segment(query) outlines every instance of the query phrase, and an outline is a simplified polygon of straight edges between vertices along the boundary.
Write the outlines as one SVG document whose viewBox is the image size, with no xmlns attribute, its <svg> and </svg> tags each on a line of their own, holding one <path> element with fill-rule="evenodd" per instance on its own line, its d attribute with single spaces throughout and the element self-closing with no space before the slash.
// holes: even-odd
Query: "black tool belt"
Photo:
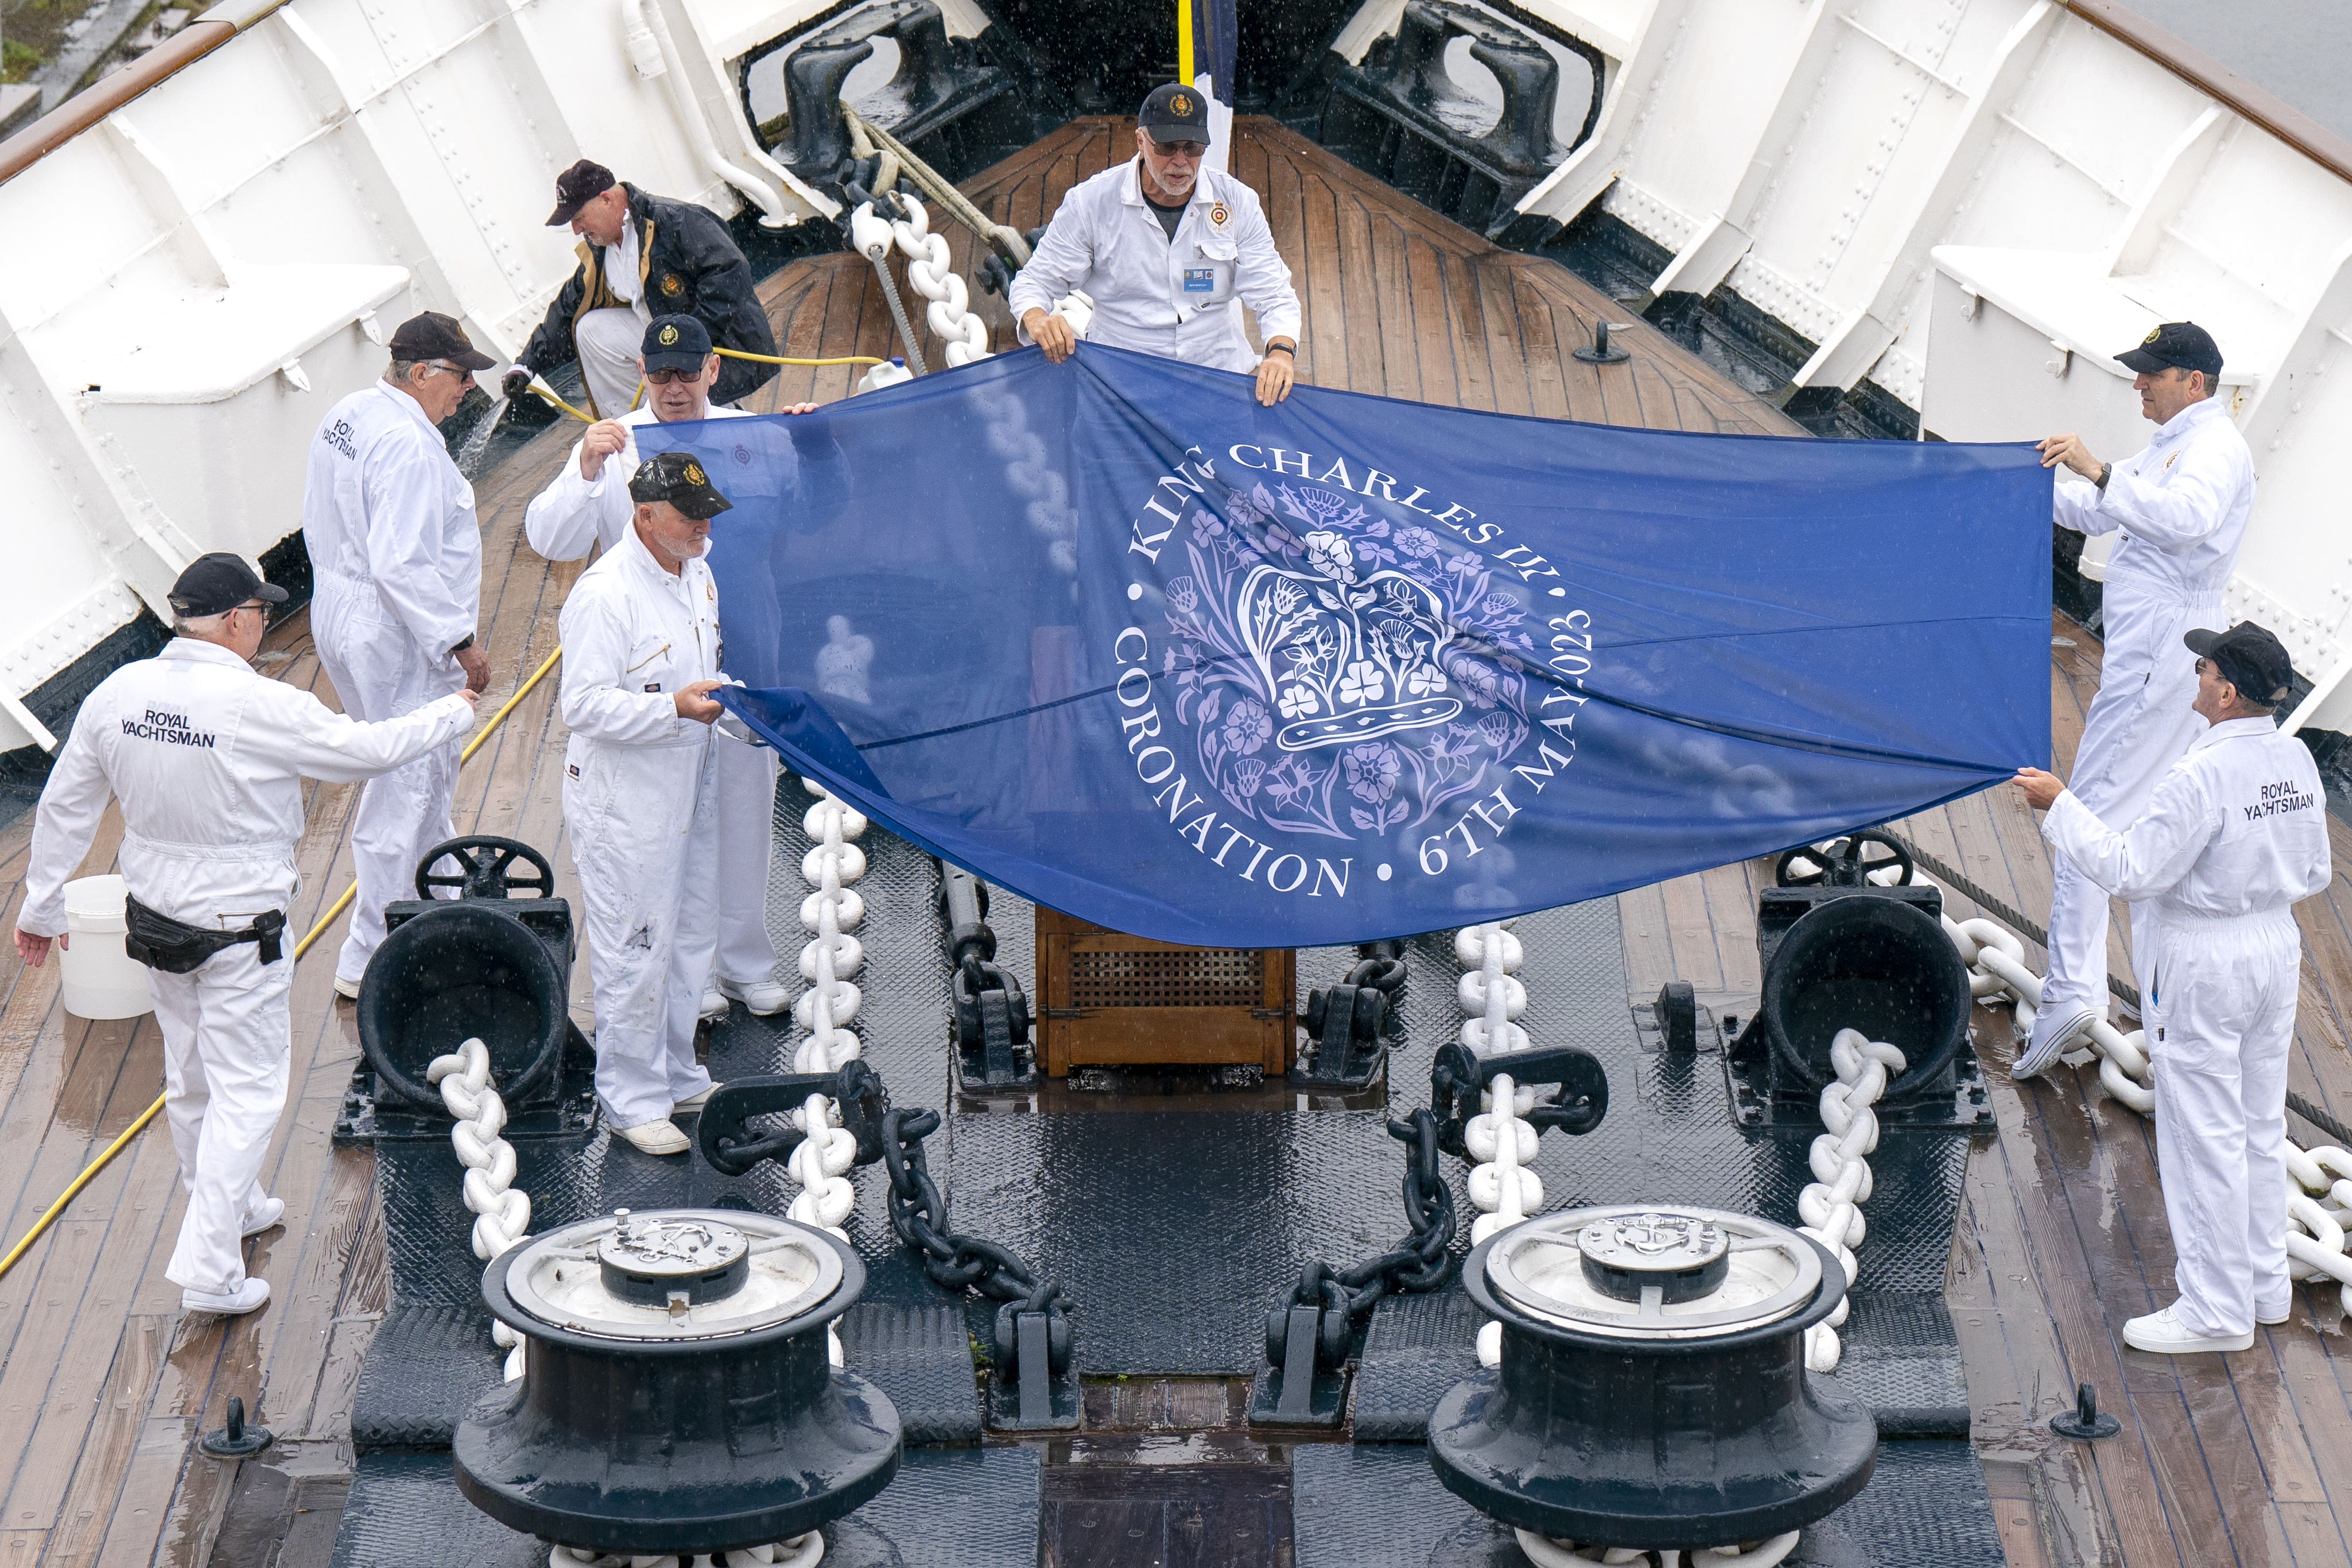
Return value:
<svg viewBox="0 0 2352 1568">
<path fill-rule="evenodd" d="M 126 952 L 129 957 L 151 968 L 168 973 L 188 973 L 225 949 L 244 942 L 257 942 L 261 963 L 275 963 L 282 957 L 280 937 L 287 923 L 283 912 L 270 911 L 258 916 L 243 931 L 223 931 L 191 926 L 153 910 L 132 897 L 126 897 Z"/>
</svg>

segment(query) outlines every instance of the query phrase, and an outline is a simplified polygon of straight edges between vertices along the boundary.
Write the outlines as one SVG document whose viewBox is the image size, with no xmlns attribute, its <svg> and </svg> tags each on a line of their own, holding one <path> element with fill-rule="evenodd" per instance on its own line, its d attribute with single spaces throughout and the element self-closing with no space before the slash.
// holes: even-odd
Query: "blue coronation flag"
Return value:
<svg viewBox="0 0 2352 1568">
<path fill-rule="evenodd" d="M 732 708 L 800 770 L 900 835 L 993 882 L 1103 926 L 1181 943 L 1247 946 L 1336 945 L 1582 900 L 1904 816 L 1983 788 L 2048 757 L 2051 480 L 2029 447 L 1685 435 L 1506 416 L 1305 387 L 1275 409 L 1255 405 L 1249 378 L 1088 345 L 1067 365 L 1017 353 L 791 418 L 740 419 L 640 432 L 644 450 L 690 449 L 736 506 L 716 521 L 714 550 Z"/>
</svg>

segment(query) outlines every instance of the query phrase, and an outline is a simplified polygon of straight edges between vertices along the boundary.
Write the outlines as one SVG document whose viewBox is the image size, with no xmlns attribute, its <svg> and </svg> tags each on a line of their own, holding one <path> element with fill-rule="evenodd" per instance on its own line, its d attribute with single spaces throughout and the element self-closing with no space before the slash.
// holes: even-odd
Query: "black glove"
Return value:
<svg viewBox="0 0 2352 1568">
<path fill-rule="evenodd" d="M 501 387 L 502 394 L 510 400 L 522 395 L 532 379 L 534 373 L 529 365 L 519 363 L 510 369 L 502 379 Z"/>
</svg>

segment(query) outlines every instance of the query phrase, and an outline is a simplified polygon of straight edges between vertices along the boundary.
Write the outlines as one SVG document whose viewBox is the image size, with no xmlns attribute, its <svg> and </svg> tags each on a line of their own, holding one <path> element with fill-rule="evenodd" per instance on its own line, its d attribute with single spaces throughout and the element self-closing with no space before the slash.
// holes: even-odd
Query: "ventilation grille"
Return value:
<svg viewBox="0 0 2352 1568">
<path fill-rule="evenodd" d="M 1192 949 L 1178 952 L 1073 952 L 1069 956 L 1072 1005 L 1078 1008 L 1255 1007 L 1261 1004 L 1265 985 L 1265 953 L 1258 950 Z"/>
</svg>

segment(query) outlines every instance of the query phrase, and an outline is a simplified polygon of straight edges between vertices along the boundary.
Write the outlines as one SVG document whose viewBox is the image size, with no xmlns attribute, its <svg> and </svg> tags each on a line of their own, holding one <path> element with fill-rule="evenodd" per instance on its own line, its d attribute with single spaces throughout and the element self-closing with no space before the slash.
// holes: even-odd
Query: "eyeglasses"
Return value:
<svg viewBox="0 0 2352 1568">
<path fill-rule="evenodd" d="M 436 360 L 425 362 L 429 366 L 457 376 L 466 381 L 472 381 L 474 373 L 467 368 L 448 362 Z"/>
<path fill-rule="evenodd" d="M 1161 156 L 1198 159 L 1204 154 L 1207 143 L 1195 141 L 1159 142 L 1155 139 L 1153 143 L 1156 150 Z"/>
<path fill-rule="evenodd" d="M 677 382 L 690 382 L 699 378 L 702 370 L 656 369 L 645 372 L 645 380 L 652 386 L 666 386 Z"/>
</svg>

